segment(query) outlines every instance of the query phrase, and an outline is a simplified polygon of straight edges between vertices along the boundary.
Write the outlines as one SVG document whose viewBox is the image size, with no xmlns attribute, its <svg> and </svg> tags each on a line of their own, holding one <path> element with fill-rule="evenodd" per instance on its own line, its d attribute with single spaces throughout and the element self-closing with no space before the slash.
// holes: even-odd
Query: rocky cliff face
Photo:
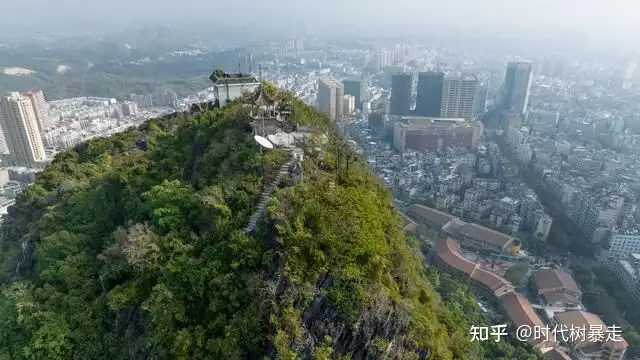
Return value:
<svg viewBox="0 0 640 360">
<path fill-rule="evenodd" d="M 393 304 L 387 299 L 381 297 L 372 301 L 353 318 L 347 318 L 330 299 L 324 293 L 332 286 L 333 280 L 329 275 L 324 275 L 318 282 L 312 300 L 305 303 L 298 301 L 296 305 L 304 305 L 304 309 L 301 313 L 298 338 L 290 345 L 293 350 L 300 359 L 311 359 L 317 347 L 327 344 L 327 337 L 332 339 L 328 342 L 334 354 L 345 354 L 350 359 L 359 360 L 372 359 L 427 359 L 429 354 L 428 349 L 417 349 L 416 344 L 411 342 L 407 337 L 410 320 L 408 312 Z M 283 276 L 279 285 L 278 296 L 283 297 L 296 292 Z M 277 354 L 272 352 L 272 358 L 278 358 Z"/>
<path fill-rule="evenodd" d="M 349 233 L 358 227 L 352 220 L 362 215 L 355 213 L 341 213 L 345 210 L 360 207 L 370 202 L 366 195 L 356 194 L 364 204 L 353 203 L 333 204 L 320 200 L 312 205 L 304 200 L 307 192 L 317 194 L 344 191 L 333 181 L 322 182 L 328 168 L 317 169 L 316 178 L 310 177 L 309 184 L 294 188 L 286 187 L 275 194 L 276 200 L 268 212 L 269 220 L 265 226 L 271 234 L 269 243 L 272 249 L 279 254 L 280 263 L 265 282 L 273 285 L 274 311 L 277 317 L 290 319 L 276 326 L 275 334 L 287 333 L 286 342 L 293 353 L 291 358 L 308 359 L 324 358 L 318 354 L 322 349 L 330 351 L 333 357 L 348 359 L 427 359 L 431 352 L 427 341 L 415 341 L 414 296 L 424 294 L 417 307 L 425 306 L 425 316 L 434 316 L 434 295 L 428 295 L 428 287 L 419 275 L 423 259 L 415 252 L 408 251 L 394 208 L 387 204 L 372 202 L 381 207 L 370 211 L 383 216 L 379 219 L 370 219 L 381 227 L 371 231 L 381 237 L 367 240 L 380 242 L 380 246 L 399 247 L 395 250 L 380 252 L 387 257 L 371 255 L 356 255 L 355 262 L 342 263 L 342 259 L 333 260 L 328 257 L 342 258 L 344 253 L 357 252 L 350 249 L 348 243 L 355 236 L 367 237 L 367 229 L 358 235 Z M 369 267 L 372 277 L 355 278 L 352 289 L 344 284 L 345 271 L 361 274 Z M 352 295 L 359 292 L 361 300 L 347 312 L 339 300 Z M 278 340 L 276 335 L 271 353 L 272 358 L 283 358 L 282 348 L 278 348 Z M 321 244 L 330 238 L 338 241 L 334 246 L 347 246 L 341 251 L 335 251 Z M 335 265 L 322 272 L 316 271 L 326 267 L 316 265 L 331 262 Z M 308 277 L 317 281 L 299 281 L 303 274 L 316 274 Z M 337 234 L 333 234 L 334 230 L 323 226 L 341 227 Z M 370 267 L 368 262 L 378 261 L 381 265 Z M 356 247 L 367 247 L 366 241 L 362 244 L 351 244 Z M 411 278 L 408 272 L 415 272 L 417 278 Z M 376 278 L 388 279 L 379 282 Z M 336 295 L 336 287 L 341 289 Z"/>
</svg>

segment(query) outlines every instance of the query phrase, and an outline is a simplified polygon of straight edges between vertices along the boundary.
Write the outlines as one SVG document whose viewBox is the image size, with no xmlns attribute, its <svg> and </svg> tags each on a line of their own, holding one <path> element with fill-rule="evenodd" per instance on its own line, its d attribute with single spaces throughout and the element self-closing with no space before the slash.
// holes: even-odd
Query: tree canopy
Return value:
<svg viewBox="0 0 640 360">
<path fill-rule="evenodd" d="M 240 103 L 191 115 L 179 114 L 150 120 L 139 128 L 106 138 L 94 139 L 58 155 L 52 165 L 37 176 L 37 182 L 24 191 L 3 221 L 0 260 L 0 359 L 281 359 L 380 358 L 415 359 L 517 359 L 537 358 L 530 349 L 519 345 L 470 342 L 469 326 L 484 321 L 467 287 L 425 265 L 417 240 L 404 235 L 401 220 L 392 205 L 389 193 L 359 159 L 346 151 L 343 142 L 329 131 L 324 118 L 298 101 L 293 103 L 294 122 L 328 130 L 331 138 L 325 145 L 308 144 L 303 169 L 305 180 L 297 185 L 287 178 L 270 198 L 265 220 L 251 237 L 241 231 L 260 200 L 260 195 L 290 155 L 281 149 L 261 152 L 252 140 L 247 109 Z"/>
</svg>

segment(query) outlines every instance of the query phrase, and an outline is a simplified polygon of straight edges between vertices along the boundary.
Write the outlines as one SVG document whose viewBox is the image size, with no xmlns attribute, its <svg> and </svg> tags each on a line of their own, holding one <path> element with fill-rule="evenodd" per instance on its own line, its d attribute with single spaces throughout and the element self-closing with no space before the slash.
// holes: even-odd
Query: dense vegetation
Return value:
<svg viewBox="0 0 640 360">
<path fill-rule="evenodd" d="M 324 143 L 307 143 L 304 165 L 305 181 L 296 185 L 287 180 L 270 200 L 266 220 L 254 237 L 241 232 L 263 189 L 289 155 L 279 150 L 260 152 L 253 143 L 246 108 L 239 103 L 221 109 L 149 120 L 143 127 L 107 138 L 94 139 L 60 155 L 20 197 L 2 226 L 0 273 L 0 359 L 85 359 L 253 359 L 340 358 L 521 359 L 536 358 L 528 348 L 504 342 L 471 343 L 469 325 L 485 322 L 466 286 L 425 266 L 417 241 L 402 234 L 400 220 L 390 202 L 390 195 L 336 135 Z M 294 122 L 327 129 L 327 123 L 313 110 L 294 100 Z"/>
</svg>

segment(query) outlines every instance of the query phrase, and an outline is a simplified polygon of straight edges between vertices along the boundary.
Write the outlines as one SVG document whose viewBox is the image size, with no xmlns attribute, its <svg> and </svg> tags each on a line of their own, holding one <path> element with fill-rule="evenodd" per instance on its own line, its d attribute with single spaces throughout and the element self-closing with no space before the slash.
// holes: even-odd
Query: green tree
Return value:
<svg viewBox="0 0 640 360">
<path fill-rule="evenodd" d="M 507 270 L 505 274 L 505 278 L 510 281 L 517 286 L 521 286 L 525 285 L 528 278 L 529 268 L 529 264 L 525 262 L 521 262 L 512 266 Z"/>
</svg>

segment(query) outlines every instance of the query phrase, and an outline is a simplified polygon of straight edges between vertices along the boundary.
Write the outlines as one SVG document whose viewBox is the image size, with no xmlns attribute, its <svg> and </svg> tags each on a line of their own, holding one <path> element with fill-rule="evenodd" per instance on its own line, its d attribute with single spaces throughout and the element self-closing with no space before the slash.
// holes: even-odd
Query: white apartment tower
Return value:
<svg viewBox="0 0 640 360">
<path fill-rule="evenodd" d="M 42 90 L 33 91 L 24 93 L 22 95 L 30 99 L 32 103 L 39 127 L 40 131 L 43 132 L 51 125 L 49 107 L 46 101 Z"/>
<path fill-rule="evenodd" d="M 443 91 L 440 117 L 445 118 L 463 118 L 469 120 L 473 119 L 475 112 L 475 108 L 476 100 L 479 89 L 479 84 L 478 79 L 474 75 L 466 74 L 467 75 L 445 77 L 443 85 Z"/>
<path fill-rule="evenodd" d="M 9 153 L 5 158 L 11 166 L 25 166 L 33 168 L 36 167 L 36 163 L 45 160 L 45 151 L 39 128 L 37 115 L 31 98 L 17 92 L 13 92 L 0 98 L 0 125 L 4 134 Z"/>
<path fill-rule="evenodd" d="M 318 110 L 328 116 L 331 121 L 340 120 L 344 113 L 344 90 L 343 85 L 339 81 L 332 77 L 326 77 L 318 81 L 317 106 Z"/>
<path fill-rule="evenodd" d="M 350 116 L 354 114 L 355 110 L 355 97 L 352 95 L 344 95 L 344 106 L 343 104 L 344 110 L 343 108 L 345 117 L 346 116 Z"/>
</svg>

